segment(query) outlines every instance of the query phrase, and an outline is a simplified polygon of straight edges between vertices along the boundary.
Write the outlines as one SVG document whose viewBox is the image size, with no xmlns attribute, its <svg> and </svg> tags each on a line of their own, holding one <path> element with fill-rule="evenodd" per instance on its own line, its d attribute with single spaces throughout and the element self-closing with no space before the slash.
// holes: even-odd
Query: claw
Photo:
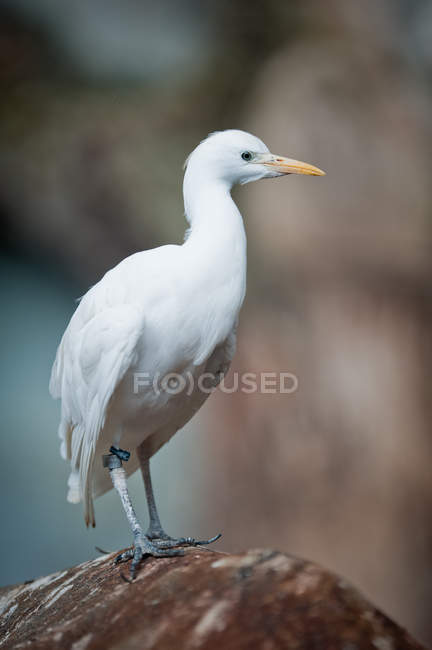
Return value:
<svg viewBox="0 0 432 650">
<path fill-rule="evenodd" d="M 120 572 L 120 576 L 124 582 L 129 583 L 127 584 L 132 584 L 132 582 L 133 580 L 129 578 L 121 571 Z"/>
<path fill-rule="evenodd" d="M 199 540 L 195 542 L 195 545 L 199 546 L 204 545 L 208 545 L 213 543 L 222 537 L 222 534 L 220 533 L 207 540 Z"/>
<path fill-rule="evenodd" d="M 109 555 L 111 552 L 103 550 L 103 549 L 98 546 L 95 546 L 95 550 L 101 554 L 104 555 Z"/>
<path fill-rule="evenodd" d="M 132 582 L 134 580 L 137 568 L 141 561 L 143 556 L 143 549 L 139 546 L 137 545 L 134 550 L 133 557 L 130 568 L 130 578 Z"/>
<path fill-rule="evenodd" d="M 134 552 L 132 548 L 130 548 L 116 556 L 114 560 L 114 565 L 116 565 L 120 563 L 125 562 L 134 557 Z"/>
<path fill-rule="evenodd" d="M 212 544 L 222 537 L 222 533 L 219 533 L 213 537 L 210 537 L 210 539 L 195 539 L 195 537 L 180 537 L 180 539 L 172 540 L 171 541 L 176 543 L 176 545 L 181 546 L 207 546 L 207 544 Z"/>
<path fill-rule="evenodd" d="M 221 538 L 222 534 L 220 533 L 207 540 L 197 540 L 192 537 L 184 537 L 177 539 L 170 538 L 168 539 L 164 539 L 152 540 L 159 548 L 172 548 L 176 546 L 191 546 L 193 547 L 209 545 Z"/>
</svg>

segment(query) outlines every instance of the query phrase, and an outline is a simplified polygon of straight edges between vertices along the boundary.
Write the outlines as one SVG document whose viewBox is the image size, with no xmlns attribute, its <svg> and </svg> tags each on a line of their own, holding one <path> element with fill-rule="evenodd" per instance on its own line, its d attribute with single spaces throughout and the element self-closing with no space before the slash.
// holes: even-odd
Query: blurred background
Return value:
<svg viewBox="0 0 432 650">
<path fill-rule="evenodd" d="M 255 0 L 116 1 L 0 0 L 0 179 L 2 320 L 1 441 L 1 584 L 19 582 L 95 557 L 95 544 L 112 551 L 130 544 L 129 530 L 117 497 L 111 493 L 96 501 L 97 529 L 86 532 L 80 507 L 65 503 L 68 466 L 61 460 L 56 434 L 60 406 L 48 397 L 49 374 L 58 342 L 80 296 L 109 268 L 134 251 L 181 240 L 185 229 L 181 191 L 183 159 L 209 131 L 240 127 L 261 137 L 272 151 L 314 163 L 327 171 L 325 180 L 296 177 L 238 188 L 234 194 L 245 217 L 249 248 L 248 293 L 241 317 L 234 372 L 288 371 L 297 374 L 300 389 L 294 394 L 215 394 L 191 423 L 152 460 L 163 523 L 171 534 L 202 537 L 224 532 L 217 547 L 228 552 L 266 545 L 309 558 L 349 578 L 382 608 L 426 643 L 432 643 L 432 603 L 431 340 L 431 226 L 432 4 L 426 0 L 315 0 L 259 2 Z M 130 480 L 137 511 L 147 519 L 140 475 Z"/>
</svg>

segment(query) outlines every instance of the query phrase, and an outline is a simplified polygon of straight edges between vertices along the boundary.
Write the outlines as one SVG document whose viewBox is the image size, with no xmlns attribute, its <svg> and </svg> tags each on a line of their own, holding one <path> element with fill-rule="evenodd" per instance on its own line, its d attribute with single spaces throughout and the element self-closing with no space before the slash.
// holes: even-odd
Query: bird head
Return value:
<svg viewBox="0 0 432 650">
<path fill-rule="evenodd" d="M 186 173 L 193 173 L 195 177 L 222 181 L 230 186 L 237 184 L 243 184 L 266 178 L 272 178 L 292 174 L 323 176 L 325 172 L 310 164 L 271 153 L 265 144 L 256 136 L 240 130 L 226 130 L 211 134 L 197 146 L 187 159 L 185 163 Z"/>
</svg>

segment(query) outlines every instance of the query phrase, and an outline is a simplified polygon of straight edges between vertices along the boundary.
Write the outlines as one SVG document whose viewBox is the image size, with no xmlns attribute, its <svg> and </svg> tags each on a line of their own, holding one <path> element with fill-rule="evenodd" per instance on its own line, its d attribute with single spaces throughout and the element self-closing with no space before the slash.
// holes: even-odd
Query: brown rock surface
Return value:
<svg viewBox="0 0 432 650">
<path fill-rule="evenodd" d="M 182 558 L 146 559 L 132 585 L 121 580 L 121 568 L 113 566 L 114 553 L 26 584 L 0 589 L 0 648 L 53 648 L 79 650 L 108 649 L 127 650 L 151 648 L 166 649 L 194 648 L 247 649 L 309 648 L 354 650 L 368 648 L 376 650 L 418 649 L 422 647 L 401 628 L 378 610 L 343 579 L 312 563 L 274 551 L 254 550 L 238 555 L 229 555 L 190 548 Z"/>
</svg>

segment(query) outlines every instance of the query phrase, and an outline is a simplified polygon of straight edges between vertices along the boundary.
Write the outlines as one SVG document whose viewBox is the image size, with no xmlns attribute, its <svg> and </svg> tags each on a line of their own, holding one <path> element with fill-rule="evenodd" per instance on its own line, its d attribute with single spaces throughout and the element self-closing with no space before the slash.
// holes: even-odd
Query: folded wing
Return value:
<svg viewBox="0 0 432 650">
<path fill-rule="evenodd" d="M 62 400 L 61 420 L 58 433 L 62 441 L 61 452 L 63 457 L 70 459 L 72 470 L 68 499 L 72 501 L 84 500 L 85 522 L 94 525 L 91 477 L 97 441 L 103 429 L 110 401 L 117 387 L 127 371 L 135 362 L 137 354 L 137 343 L 143 332 L 144 324 L 143 308 L 137 304 L 124 304 L 103 308 L 92 293 L 96 287 L 87 293 L 74 315 L 61 341 L 51 375 L 50 390 L 52 396 Z"/>
</svg>

